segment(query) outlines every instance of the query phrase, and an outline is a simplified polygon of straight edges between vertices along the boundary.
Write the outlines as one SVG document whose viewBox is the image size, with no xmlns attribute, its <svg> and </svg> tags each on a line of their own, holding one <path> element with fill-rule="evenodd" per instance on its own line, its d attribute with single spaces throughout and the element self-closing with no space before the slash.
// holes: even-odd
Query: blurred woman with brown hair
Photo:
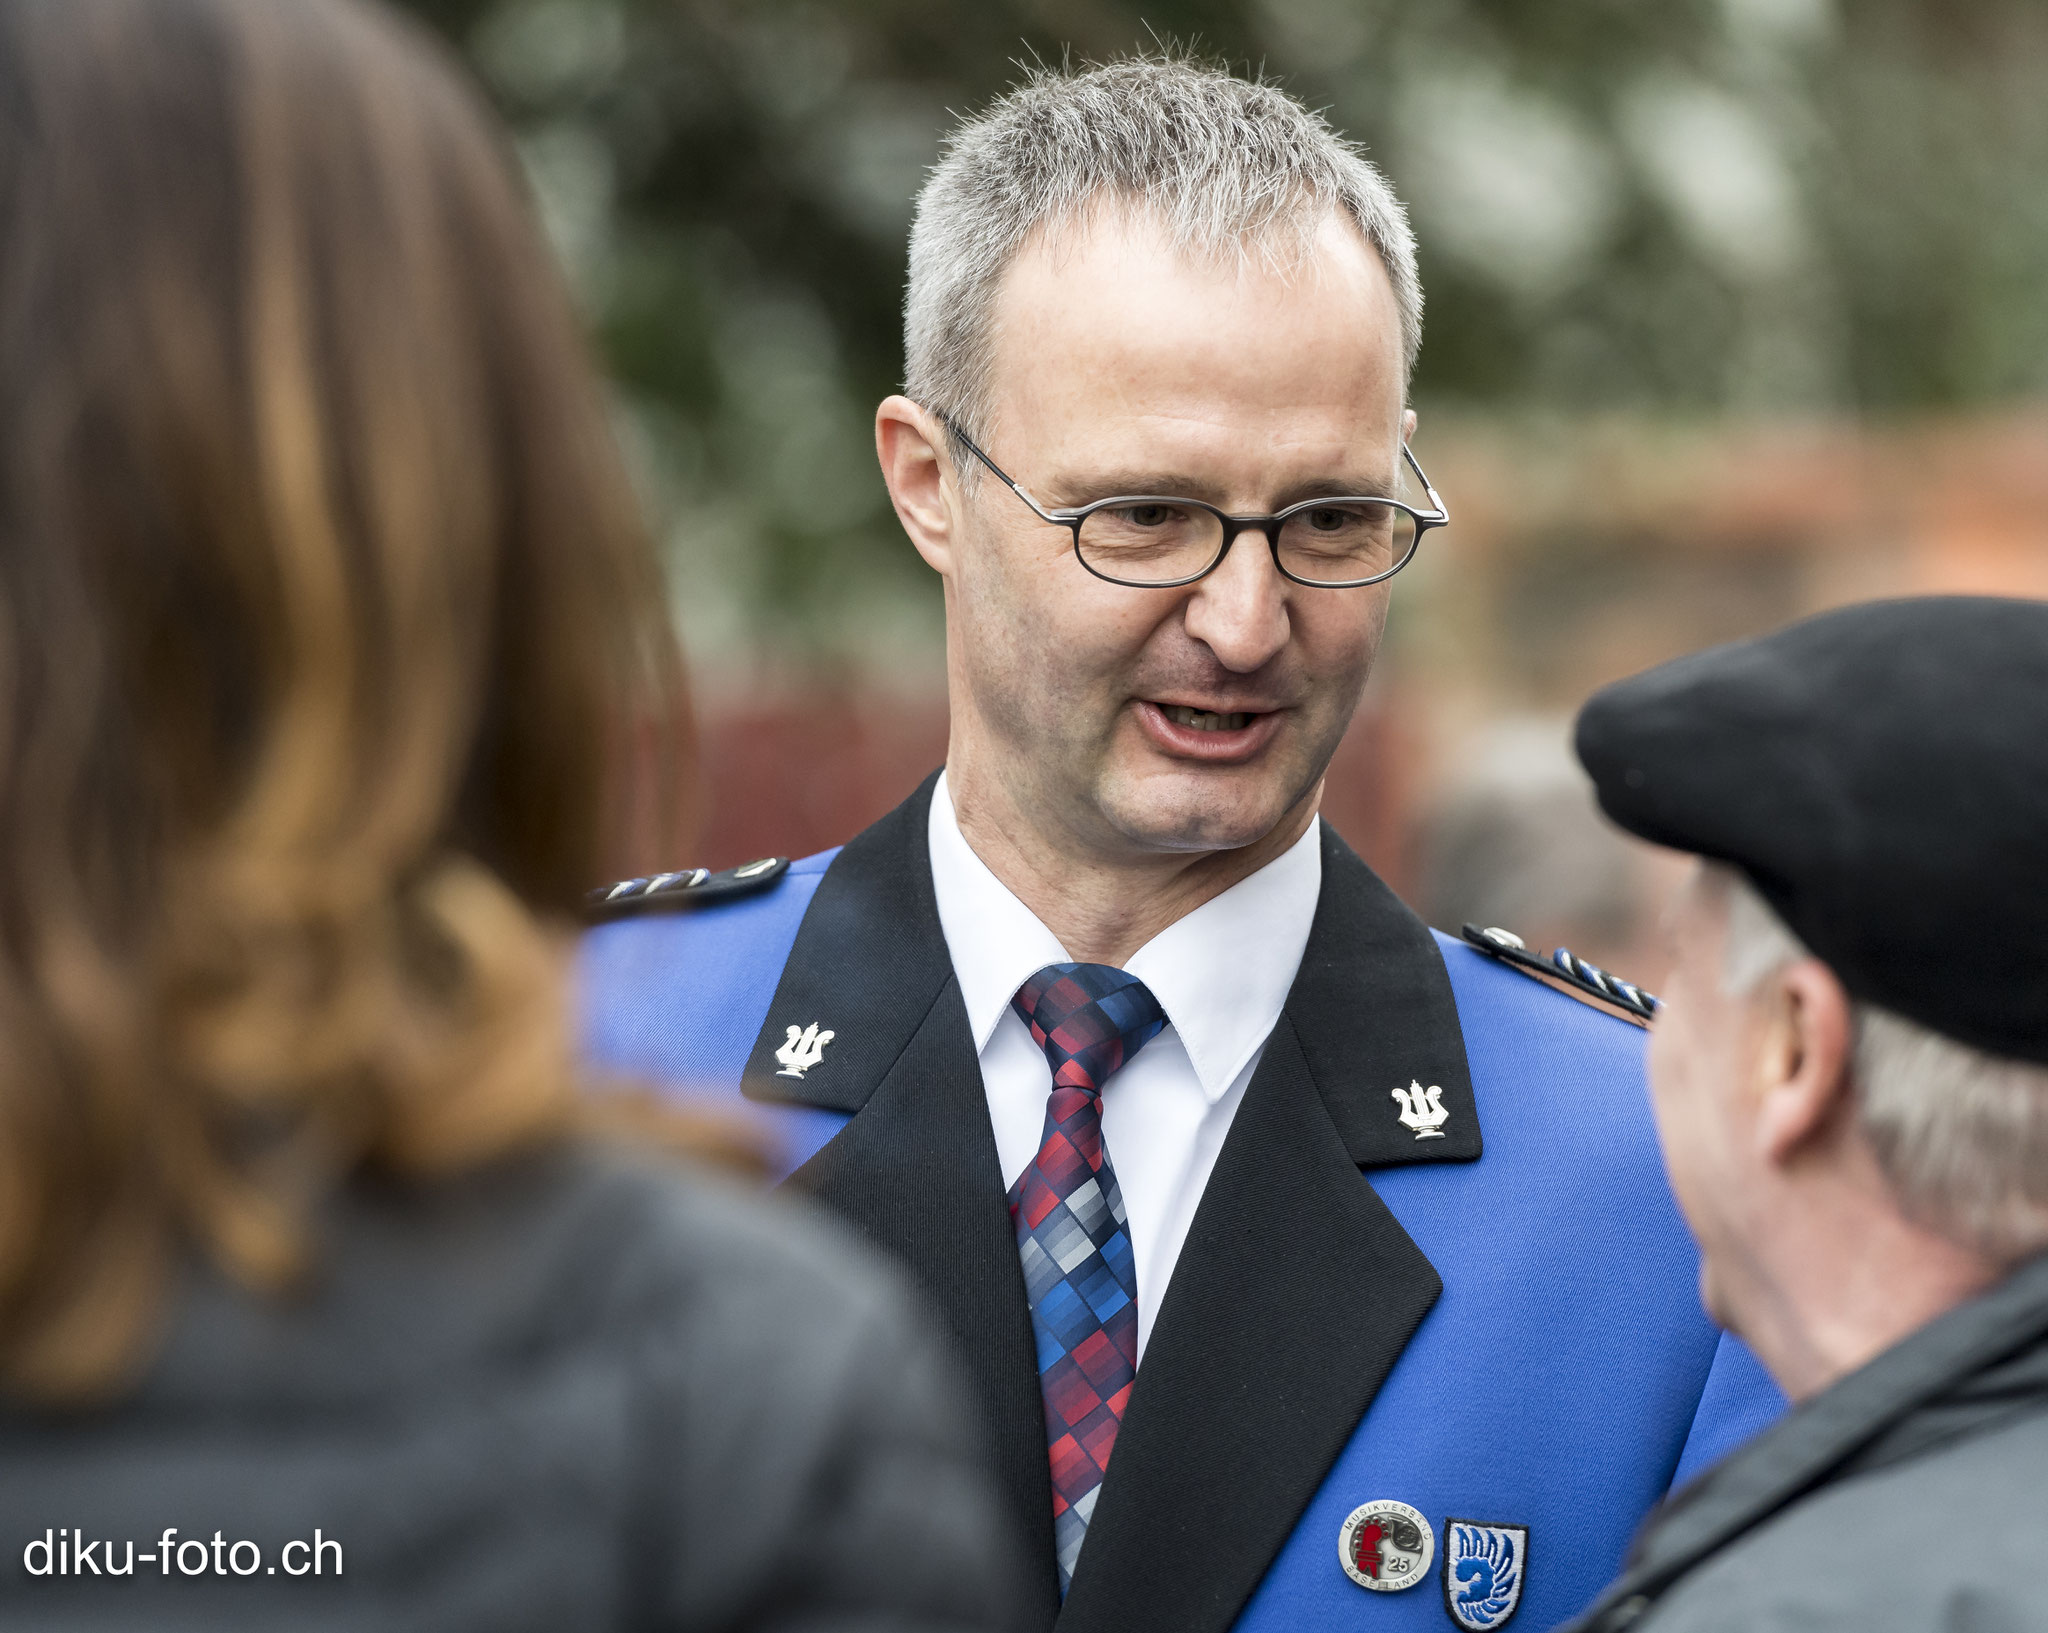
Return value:
<svg viewBox="0 0 2048 1633">
<path fill-rule="evenodd" d="M 350 0 L 0 0 L 0 1391 L 0 1620 L 61 1624 L 530 1627 L 982 1626 L 998 1618 L 992 1510 L 953 1379 L 895 1282 L 812 1223 L 580 1141 L 564 976 L 572 913 L 607 861 L 602 819 L 624 737 L 685 708 L 664 598 L 572 320 L 488 118 L 440 53 L 391 16 Z"/>
</svg>

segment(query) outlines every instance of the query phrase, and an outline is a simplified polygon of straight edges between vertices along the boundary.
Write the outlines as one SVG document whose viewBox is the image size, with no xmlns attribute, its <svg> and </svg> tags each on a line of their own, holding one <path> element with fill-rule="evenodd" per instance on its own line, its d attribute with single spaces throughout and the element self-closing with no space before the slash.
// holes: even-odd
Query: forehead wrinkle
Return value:
<svg viewBox="0 0 2048 1633">
<path fill-rule="evenodd" d="M 1365 476 L 1342 475 L 1307 478 L 1286 485 L 1277 503 L 1279 508 L 1305 499 L 1348 497 L 1391 498 L 1398 494 L 1398 467 L 1391 471 L 1384 468 Z"/>
</svg>

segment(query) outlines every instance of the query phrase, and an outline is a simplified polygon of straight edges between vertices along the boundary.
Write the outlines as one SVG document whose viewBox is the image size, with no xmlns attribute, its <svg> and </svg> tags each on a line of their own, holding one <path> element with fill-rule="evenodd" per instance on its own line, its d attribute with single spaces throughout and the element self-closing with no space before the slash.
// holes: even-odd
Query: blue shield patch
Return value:
<svg viewBox="0 0 2048 1633">
<path fill-rule="evenodd" d="M 1502 1525 L 1451 1518 L 1445 1521 L 1444 1554 L 1441 1578 L 1447 1611 L 1455 1624 L 1471 1633 L 1491 1633 L 1511 1620 L 1519 1604 L 1526 1574 L 1529 1535 L 1527 1526 Z"/>
</svg>

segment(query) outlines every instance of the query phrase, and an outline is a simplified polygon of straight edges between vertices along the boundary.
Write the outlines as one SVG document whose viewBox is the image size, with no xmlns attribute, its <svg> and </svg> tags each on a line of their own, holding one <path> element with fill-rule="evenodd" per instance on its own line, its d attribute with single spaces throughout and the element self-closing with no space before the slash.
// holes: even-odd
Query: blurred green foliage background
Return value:
<svg viewBox="0 0 2048 1633">
<path fill-rule="evenodd" d="M 2048 384 L 2048 7 L 2037 0 L 901 0 L 410 0 L 473 64 L 515 129 L 546 220 L 618 386 L 623 420 L 676 569 L 680 615 L 701 665 L 759 656 L 920 663 L 935 649 L 937 592 L 900 538 L 872 463 L 870 412 L 899 379 L 898 308 L 912 198 L 953 111 L 978 107 L 1031 63 L 1125 52 L 1174 39 L 1282 81 L 1366 145 L 1410 204 L 1421 238 L 1429 320 L 1417 387 L 1426 443 L 1431 412 L 1518 418 L 1884 417 L 2043 395 Z"/>
</svg>

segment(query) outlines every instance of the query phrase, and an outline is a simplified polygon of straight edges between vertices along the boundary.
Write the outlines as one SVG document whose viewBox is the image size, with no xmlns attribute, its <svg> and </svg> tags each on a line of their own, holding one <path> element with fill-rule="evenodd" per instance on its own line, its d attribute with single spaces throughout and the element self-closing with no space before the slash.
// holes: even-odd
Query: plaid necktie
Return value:
<svg viewBox="0 0 2048 1633">
<path fill-rule="evenodd" d="M 1009 1193 L 1036 1338 L 1052 1476 L 1056 1553 L 1062 1596 L 1072 1577 L 1135 1376 L 1137 1326 L 1135 1262 L 1121 1193 L 1101 1135 L 1102 1084 L 1167 1024 L 1163 1011 L 1143 983 L 1119 969 L 1095 964 L 1055 964 L 1040 970 L 1021 987 L 1011 1003 L 1045 1053 L 1054 1074 L 1041 1147 Z"/>
</svg>

